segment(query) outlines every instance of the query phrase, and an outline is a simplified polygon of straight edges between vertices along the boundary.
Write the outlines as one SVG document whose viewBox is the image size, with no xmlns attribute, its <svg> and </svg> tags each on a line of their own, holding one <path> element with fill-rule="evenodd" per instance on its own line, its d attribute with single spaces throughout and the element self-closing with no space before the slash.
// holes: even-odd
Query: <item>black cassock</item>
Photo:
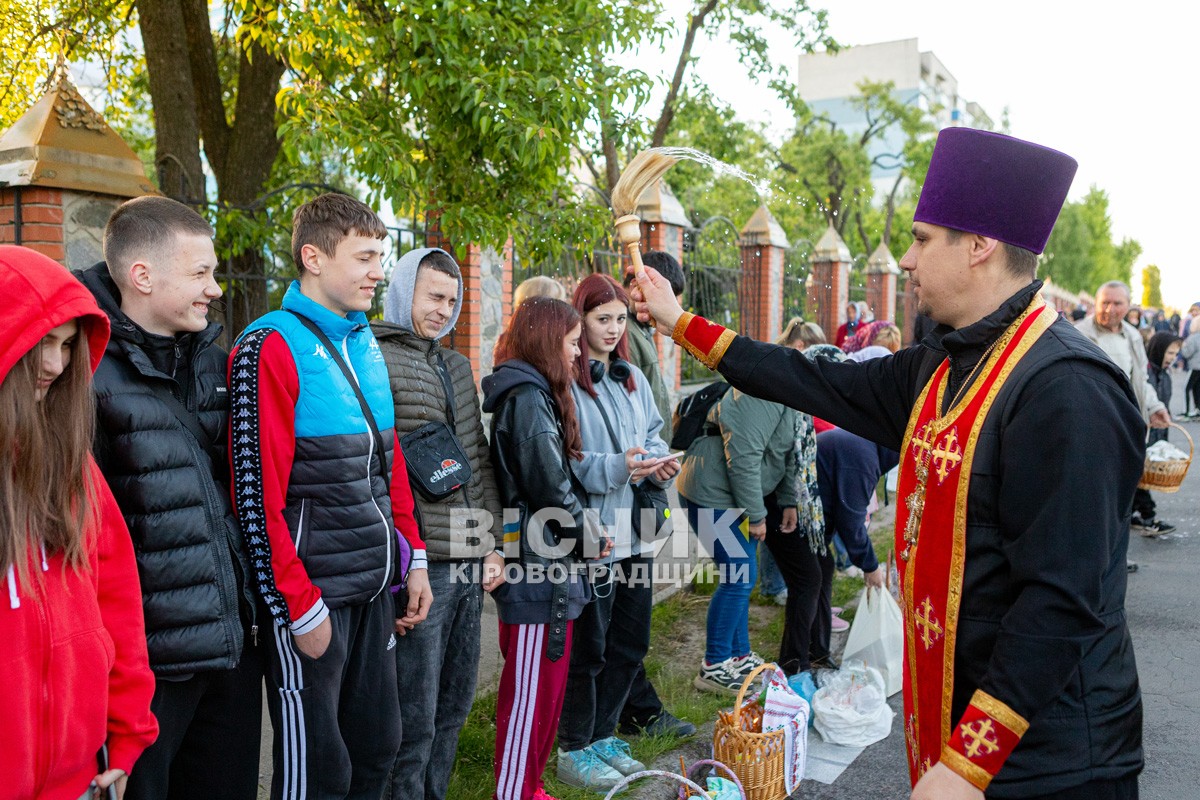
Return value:
<svg viewBox="0 0 1200 800">
<path fill-rule="evenodd" d="M 1125 620 L 1126 558 L 1132 497 L 1143 467 L 1145 426 L 1127 379 L 1097 347 L 1060 318 L 1033 346 L 1001 389 L 977 441 L 968 496 L 965 572 L 956 643 L 952 723 L 957 722 L 977 688 L 999 699 L 1031 725 L 986 792 L 988 797 L 1013 798 L 1047 795 L 1094 780 L 1115 779 L 1137 774 L 1142 768 L 1142 706 L 1132 645 Z M 943 360 L 951 358 L 947 405 L 985 351 L 1028 306 L 1041 283 L 1036 280 L 983 320 L 958 331 L 942 326 L 916 346 L 860 364 L 811 359 L 796 351 L 737 336 L 723 356 L 718 369 L 736 387 L 754 395 L 797 408 L 899 452 L 909 416 L 921 390 Z"/>
</svg>

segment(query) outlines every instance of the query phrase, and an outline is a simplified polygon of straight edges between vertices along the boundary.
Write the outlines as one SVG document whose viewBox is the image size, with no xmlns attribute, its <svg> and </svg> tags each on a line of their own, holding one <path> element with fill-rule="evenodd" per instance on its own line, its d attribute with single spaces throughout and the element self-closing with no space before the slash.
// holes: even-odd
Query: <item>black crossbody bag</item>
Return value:
<svg viewBox="0 0 1200 800">
<path fill-rule="evenodd" d="M 439 350 L 437 369 L 446 393 L 446 413 L 449 424 L 439 421 L 432 421 L 399 438 L 408 471 L 410 482 L 428 501 L 441 501 L 469 483 L 473 473 L 468 456 L 454 432 L 456 425 L 456 411 L 453 388 L 443 357 Z"/>
</svg>

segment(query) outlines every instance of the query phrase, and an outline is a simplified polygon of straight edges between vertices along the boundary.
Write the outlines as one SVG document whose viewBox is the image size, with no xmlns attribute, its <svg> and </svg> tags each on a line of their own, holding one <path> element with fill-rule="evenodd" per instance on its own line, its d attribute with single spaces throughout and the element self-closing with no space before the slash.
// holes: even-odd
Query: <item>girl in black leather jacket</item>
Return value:
<svg viewBox="0 0 1200 800">
<path fill-rule="evenodd" d="M 491 414 L 491 458 L 505 511 L 503 552 L 506 558 L 506 580 L 493 593 L 500 615 L 500 645 L 505 657 L 497 703 L 497 735 L 495 760 L 497 800 L 545 799 L 541 776 L 551 752 L 561 713 L 570 655 L 572 624 L 591 598 L 590 588 L 577 568 L 588 547 L 599 550 L 599 540 L 586 544 L 583 492 L 571 471 L 569 460 L 581 458 L 581 440 L 570 388 L 581 335 L 580 317 L 568 303 L 537 296 L 520 304 L 496 350 L 496 370 L 483 379 L 484 411 Z"/>
</svg>

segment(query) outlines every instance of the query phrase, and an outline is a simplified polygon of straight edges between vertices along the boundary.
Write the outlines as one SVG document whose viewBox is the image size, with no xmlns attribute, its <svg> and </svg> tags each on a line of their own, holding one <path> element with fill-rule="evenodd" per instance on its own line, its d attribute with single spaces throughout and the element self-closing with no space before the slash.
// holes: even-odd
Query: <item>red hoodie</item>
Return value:
<svg viewBox="0 0 1200 800">
<path fill-rule="evenodd" d="M 53 800 L 78 800 L 97 772 L 96 753 L 107 740 L 111 767 L 130 772 L 142 751 L 156 739 L 158 726 L 149 709 L 155 683 L 148 662 L 139 583 L 131 541 L 122 516 L 97 466 L 90 466 L 100 505 L 101 526 L 88 534 L 86 570 L 66 569 L 62 554 L 46 554 L 36 545 L 29 549 L 27 582 L 19 584 L 14 567 L 0 577 L 0 640 L 5 648 L 0 663 L 0 779 L 5 797 Z M 7 377 L 13 366 L 53 328 L 77 317 L 87 331 L 92 370 L 100 362 L 108 337 L 108 321 L 86 289 L 61 265 L 26 248 L 0 245 L 0 383 Z"/>
</svg>

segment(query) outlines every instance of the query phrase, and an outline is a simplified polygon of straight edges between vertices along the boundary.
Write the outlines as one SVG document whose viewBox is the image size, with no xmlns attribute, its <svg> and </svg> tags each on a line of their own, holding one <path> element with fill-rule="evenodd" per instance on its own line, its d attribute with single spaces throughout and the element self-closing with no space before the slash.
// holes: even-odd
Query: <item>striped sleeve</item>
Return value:
<svg viewBox="0 0 1200 800">
<path fill-rule="evenodd" d="M 230 356 L 229 378 L 231 398 L 230 451 L 233 502 L 244 533 L 258 592 L 278 625 L 287 626 L 299 636 L 316 628 L 329 615 L 319 589 L 314 585 L 298 555 L 292 535 L 283 514 L 295 451 L 295 406 L 299 393 L 299 381 L 293 356 L 282 336 L 269 329 L 259 329 L 244 336 Z"/>
</svg>

